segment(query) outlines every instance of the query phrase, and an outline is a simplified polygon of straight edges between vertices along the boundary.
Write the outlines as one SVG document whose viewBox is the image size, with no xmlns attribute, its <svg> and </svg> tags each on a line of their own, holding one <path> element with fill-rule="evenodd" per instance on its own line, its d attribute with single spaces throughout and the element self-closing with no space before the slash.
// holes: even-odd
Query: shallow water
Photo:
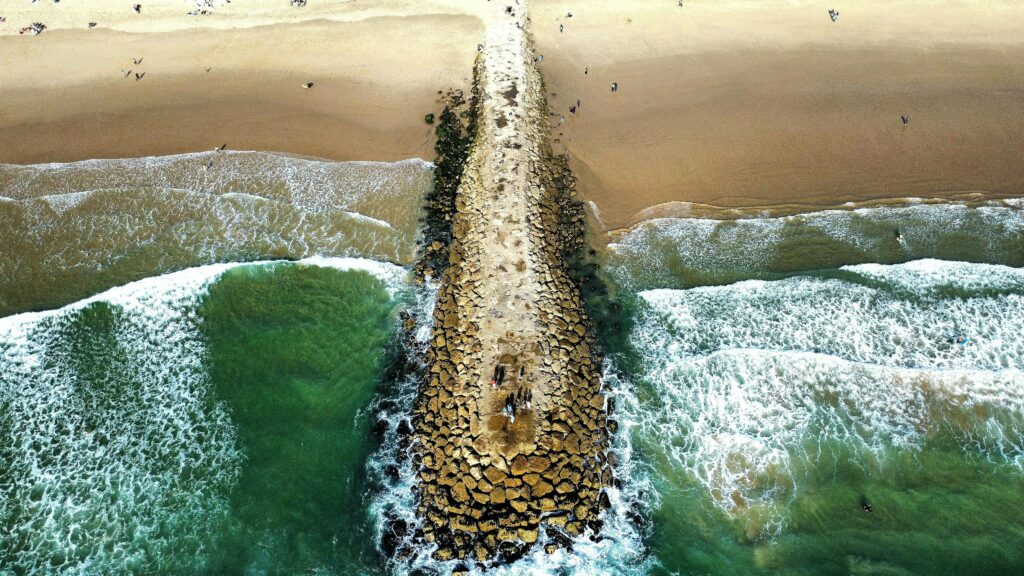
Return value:
<svg viewBox="0 0 1024 576">
<path fill-rule="evenodd" d="M 748 218 L 721 220 L 702 218 L 668 218 L 651 220 L 616 235 L 608 249 L 607 264 L 617 282 L 630 289 L 677 288 L 729 283 L 753 278 L 776 279 L 795 273 L 866 263 L 893 264 L 928 258 L 1024 266 L 1024 206 L 1018 200 L 973 203 L 917 204 L 815 212 L 775 218 Z"/>
<path fill-rule="evenodd" d="M 431 164 L 417 160 L 392 163 L 320 161 L 267 153 L 241 152 L 213 152 L 159 157 L 21 166 L 0 164 L 0 276 L 0 315 L 59 306 L 134 280 L 203 264 L 276 258 L 298 259 L 316 255 L 362 257 L 408 265 L 413 259 L 421 198 L 433 186 Z"/>
</svg>

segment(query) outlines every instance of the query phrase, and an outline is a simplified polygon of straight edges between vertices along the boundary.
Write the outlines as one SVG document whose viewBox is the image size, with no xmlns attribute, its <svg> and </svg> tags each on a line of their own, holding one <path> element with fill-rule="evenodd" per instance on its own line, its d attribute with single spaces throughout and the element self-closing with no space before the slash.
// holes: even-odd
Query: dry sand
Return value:
<svg viewBox="0 0 1024 576">
<path fill-rule="evenodd" d="M 36 3 L 45 14 L 29 14 L 0 25 L 0 67 L 5 71 L 0 102 L 0 162 L 25 163 L 152 155 L 206 150 L 227 142 L 232 149 L 276 151 L 335 159 L 388 161 L 417 157 L 432 159 L 432 130 L 422 118 L 435 109 L 438 89 L 470 86 L 476 39 L 484 33 L 481 21 L 472 15 L 427 4 L 415 7 L 399 3 L 375 2 L 376 10 L 362 10 L 354 3 L 337 4 L 334 13 L 291 7 L 283 1 L 273 3 L 278 12 L 258 17 L 186 17 L 189 3 L 175 4 L 178 10 L 162 15 L 154 8 L 136 16 L 130 12 L 109 21 L 77 4 Z M 38 19 L 51 27 L 39 36 L 17 36 L 17 27 Z M 56 14 L 82 25 L 72 29 L 60 28 Z M 108 27 L 83 28 L 88 20 L 98 20 Z M 142 81 L 133 80 L 135 72 L 146 72 Z M 300 85 L 312 81 L 315 86 L 307 91 Z M 302 21 L 290 21 L 296 15 L 309 16 Z M 132 77 L 124 78 L 121 71 L 131 69 Z M 132 58 L 143 58 L 142 65 L 133 65 Z M 254 10 L 269 3 L 255 1 Z M 238 10 L 242 2 L 225 6 Z M 96 2 L 101 8 L 114 2 Z"/>
<path fill-rule="evenodd" d="M 613 229 L 653 214 L 671 214 L 681 202 L 733 207 L 790 204 L 822 206 L 883 198 L 930 197 L 972 192 L 996 196 L 1019 195 L 1024 183 L 1024 1 L 863 0 L 826 5 L 803 0 L 687 0 L 681 9 L 674 0 L 572 2 L 533 0 L 530 10 L 555 124 L 564 113 L 567 122 L 553 134 L 572 157 L 582 195 L 596 205 L 605 224 Z M 86 3 L 27 2 L 0 10 L 9 20 L 0 26 L 0 162 L 35 162 L 160 154 L 207 149 L 224 142 L 237 149 L 271 150 L 331 158 L 387 160 L 433 156 L 431 130 L 421 121 L 441 88 L 467 86 L 483 25 L 477 14 L 483 0 L 311 2 L 306 8 L 293 8 L 284 0 L 238 1 L 218 7 L 212 16 L 185 17 L 192 2 L 144 4 L 142 14 L 132 14 L 129 2 L 105 0 Z M 140 83 L 120 76 L 140 55 L 147 75 Z M 38 37 L 17 36 L 17 29 L 36 20 L 51 27 Z M 567 112 L 578 97 L 583 102 L 578 117 Z M 839 22 L 828 19 L 829 6 L 840 10 Z M 911 124 L 903 128 L 899 115 L 910 114 Z M 311 91 L 298 86 L 308 80 L 316 83 Z"/>
</svg>

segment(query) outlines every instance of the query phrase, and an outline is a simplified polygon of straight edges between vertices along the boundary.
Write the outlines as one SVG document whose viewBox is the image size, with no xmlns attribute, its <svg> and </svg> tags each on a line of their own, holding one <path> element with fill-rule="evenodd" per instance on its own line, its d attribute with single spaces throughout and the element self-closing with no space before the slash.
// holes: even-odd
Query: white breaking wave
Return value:
<svg viewBox="0 0 1024 576">
<path fill-rule="evenodd" d="M 931 259 L 922 259 L 895 266 L 888 266 L 877 264 L 864 264 L 844 267 L 844 269 L 879 282 L 889 283 L 895 287 L 927 297 L 932 297 L 942 290 L 955 290 L 959 292 L 1024 292 L 1024 269 L 988 264 L 969 264 Z"/>
<path fill-rule="evenodd" d="M 993 201 L 980 205 L 962 203 L 916 204 L 814 212 L 788 216 L 721 220 L 702 218 L 661 218 L 645 221 L 619 235 L 609 246 L 609 267 L 620 283 L 628 287 L 681 287 L 705 283 L 698 275 L 710 275 L 717 282 L 724 273 L 726 281 L 774 272 L 786 272 L 791 265 L 814 263 L 820 268 L 829 268 L 850 262 L 881 261 L 896 262 L 924 258 L 948 258 L 950 253 L 965 252 L 972 257 L 954 256 L 958 259 L 986 260 L 1004 254 L 1007 262 L 1019 262 L 1024 255 L 1019 249 L 1024 239 L 1024 214 L 1018 201 Z"/>
<path fill-rule="evenodd" d="M 772 282 L 753 281 L 687 290 L 655 290 L 641 293 L 643 307 L 631 340 L 643 358 L 642 379 L 652 388 L 654 405 L 631 409 L 641 435 L 656 444 L 677 470 L 699 480 L 715 503 L 733 515 L 757 518 L 756 535 L 775 535 L 783 526 L 784 514 L 779 508 L 799 491 L 801 476 L 823 460 L 838 442 L 853 453 L 862 467 L 880 463 L 888 450 L 922 450 L 930 442 L 951 443 L 968 456 L 1024 470 L 1024 349 L 1019 335 L 1024 328 L 1024 271 L 1001 266 L 933 261 L 888 266 L 865 265 L 846 268 L 843 278 L 796 277 Z M 972 343 L 958 345 L 950 335 L 967 335 Z"/>
<path fill-rule="evenodd" d="M 351 271 L 355 270 L 367 272 L 383 282 L 389 294 L 393 298 L 400 292 L 408 288 L 409 284 L 409 272 L 406 268 L 385 262 L 359 258 L 327 257 L 316 256 L 297 261 L 297 263 L 332 268 L 344 271 Z"/>
<path fill-rule="evenodd" d="M 355 219 L 365 222 L 371 223 L 386 228 L 393 229 L 392 225 L 386 221 L 375 218 L 354 212 L 348 211 L 343 212 Z"/>
<path fill-rule="evenodd" d="M 54 211 L 61 214 L 77 206 L 89 198 L 92 192 L 88 191 L 79 192 L 56 195 L 49 195 L 43 197 Z"/>
<path fill-rule="evenodd" d="M 148 571 L 176 571 L 168 562 L 183 549 L 201 552 L 212 540 L 213 530 L 228 511 L 227 496 L 240 474 L 243 459 L 237 448 L 236 432 L 224 407 L 210 399 L 205 347 L 195 308 L 206 289 L 228 269 L 274 262 L 210 265 L 134 282 L 53 311 L 21 314 L 0 319 L 0 500 L 0 548 L 5 559 L 31 573 L 131 574 Z M 383 280 L 392 294 L 401 289 L 406 277 L 405 268 L 362 259 L 314 258 L 296 263 L 367 272 Z"/>
<path fill-rule="evenodd" d="M 856 276 L 845 279 L 797 277 L 771 282 L 752 280 L 729 285 L 685 290 L 651 290 L 639 294 L 665 326 L 680 336 L 670 344 L 672 354 L 694 356 L 725 349 L 759 349 L 819 352 L 855 362 L 936 369 L 979 369 L 1024 368 L 1024 340 L 1018 336 L 1024 323 L 1024 270 L 994 265 L 953 263 L 930 260 L 893 266 L 863 265 L 842 268 Z M 935 297 L 935 293 L 954 288 L 962 295 L 978 292 L 978 297 L 956 298 Z M 850 281 L 858 277 L 882 283 L 884 288 Z M 956 344 L 956 337 L 970 338 L 967 345 Z"/>
<path fill-rule="evenodd" d="M 126 574 L 160 562 L 159 558 L 177 544 L 197 548 L 209 535 L 204 518 L 218 518 L 227 511 L 226 489 L 237 480 L 241 463 L 232 428 L 223 408 L 206 404 L 208 382 L 203 362 L 205 352 L 192 312 L 197 293 L 229 266 L 213 266 L 137 282 L 53 312 L 18 315 L 0 320 L 0 429 L 4 438 L 0 450 L 7 468 L 0 477 L 0 524 L 9 528 L 0 538 L 0 546 L 11 561 L 37 575 L 53 571 L 84 573 Z M 89 304 L 109 303 L 113 308 L 96 311 L 115 325 L 116 342 L 90 342 L 90 332 L 76 342 L 67 341 L 91 319 Z M 110 364 L 107 378 L 90 378 L 89 365 L 96 360 Z M 179 482 L 188 471 L 202 469 L 217 471 Z"/>
</svg>

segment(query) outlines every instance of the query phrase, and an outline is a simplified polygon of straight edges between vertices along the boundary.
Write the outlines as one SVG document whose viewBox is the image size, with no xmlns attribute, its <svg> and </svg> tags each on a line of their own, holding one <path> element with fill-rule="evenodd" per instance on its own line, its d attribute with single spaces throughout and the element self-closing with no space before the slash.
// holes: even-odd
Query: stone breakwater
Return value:
<svg viewBox="0 0 1024 576">
<path fill-rule="evenodd" d="M 441 279 L 425 379 L 414 409 L 414 453 L 420 481 L 418 511 L 422 522 L 417 538 L 436 545 L 436 560 L 464 559 L 485 564 L 511 560 L 539 542 L 550 552 L 581 534 L 600 530 L 599 511 L 609 503 L 601 490 L 612 482 L 608 453 L 606 401 L 601 392 L 600 361 L 580 294 L 561 257 L 562 221 L 558 184 L 565 181 L 564 167 L 553 160 L 547 137 L 547 107 L 528 32 L 529 20 L 518 4 L 509 12 L 501 5 L 490 20 L 476 68 L 477 91 L 475 132 L 456 197 L 448 264 Z"/>
</svg>

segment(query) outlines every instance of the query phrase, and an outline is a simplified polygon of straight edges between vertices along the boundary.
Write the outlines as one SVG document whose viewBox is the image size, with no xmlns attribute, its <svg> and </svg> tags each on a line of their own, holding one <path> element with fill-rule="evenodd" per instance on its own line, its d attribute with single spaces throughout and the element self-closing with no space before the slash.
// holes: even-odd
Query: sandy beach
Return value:
<svg viewBox="0 0 1024 576">
<path fill-rule="evenodd" d="M 547 54 L 543 66 L 551 110 L 566 120 L 556 131 L 580 181 L 579 191 L 599 207 L 601 221 L 615 229 L 647 216 L 679 214 L 679 202 L 741 207 L 795 204 L 817 207 L 884 198 L 943 197 L 978 191 L 987 196 L 1019 195 L 1024 188 L 1024 74 L 1024 5 L 1008 2 L 923 2 L 917 1 L 838 3 L 840 18 L 832 23 L 824 5 L 810 2 L 684 2 L 631 3 L 599 2 L 577 7 L 570 2 L 537 3 L 533 9 L 538 49 Z M 578 98 L 582 102 L 576 117 L 568 112 Z M 900 119 L 904 113 L 912 118 L 905 128 Z M 610 82 L 618 82 L 618 93 L 610 93 Z"/>
<path fill-rule="evenodd" d="M 232 149 L 275 151 L 341 160 L 397 160 L 418 157 L 432 159 L 433 130 L 422 121 L 425 114 L 437 109 L 438 89 L 469 87 L 476 42 L 483 25 L 476 17 L 427 5 L 412 9 L 401 3 L 378 3 L 373 11 L 343 3 L 331 11 L 292 7 L 287 2 L 256 2 L 256 8 L 267 6 L 267 15 L 251 16 L 250 7 L 227 5 L 210 17 L 187 17 L 182 6 L 171 12 L 144 9 L 142 15 L 134 15 L 127 4 L 117 13 L 109 13 L 114 2 L 99 3 L 98 15 L 84 5 L 26 5 L 18 22 L 9 13 L 5 24 L 0 25 L 0 67 L 13 72 L 6 78 L 0 103 L 0 162 L 36 163 L 205 151 L 226 142 Z M 16 35 L 21 20 L 50 22 L 45 32 L 37 36 Z M 234 17 L 228 10 L 245 8 L 246 17 Z M 87 20 L 101 20 L 96 29 L 86 29 Z M 145 72 L 140 82 L 134 73 Z"/>
<path fill-rule="evenodd" d="M 787 205 L 815 207 L 906 197 L 1005 197 L 1024 190 L 1024 38 L 1024 5 L 1014 2 L 868 1 L 836 6 L 841 16 L 832 23 L 824 7 L 811 2 L 694 1 L 592 2 L 579 6 L 562 0 L 530 3 L 558 150 L 570 153 L 581 196 L 594 204 L 605 227 L 618 228 L 648 217 L 678 214 L 692 203 L 736 208 Z M 424 3 L 349 3 L 293 8 L 283 1 L 260 0 L 251 6 L 222 5 L 211 16 L 186 16 L 188 6 L 148 7 L 138 15 L 116 1 L 87 6 L 37 3 L 19 6 L 0 27 L 0 49 L 6 74 L 0 111 L 0 161 L 19 163 L 152 155 L 208 149 L 224 142 L 237 149 L 270 150 L 342 160 L 431 158 L 433 136 L 422 115 L 436 108 L 437 90 L 469 86 L 474 51 L 483 29 L 475 4 L 460 0 Z M 51 26 L 40 36 L 17 36 L 17 28 L 37 20 Z M 144 57 L 142 81 L 121 77 L 137 57 Z M 575 117 L 568 111 L 577 99 L 582 103 Z"/>
</svg>

